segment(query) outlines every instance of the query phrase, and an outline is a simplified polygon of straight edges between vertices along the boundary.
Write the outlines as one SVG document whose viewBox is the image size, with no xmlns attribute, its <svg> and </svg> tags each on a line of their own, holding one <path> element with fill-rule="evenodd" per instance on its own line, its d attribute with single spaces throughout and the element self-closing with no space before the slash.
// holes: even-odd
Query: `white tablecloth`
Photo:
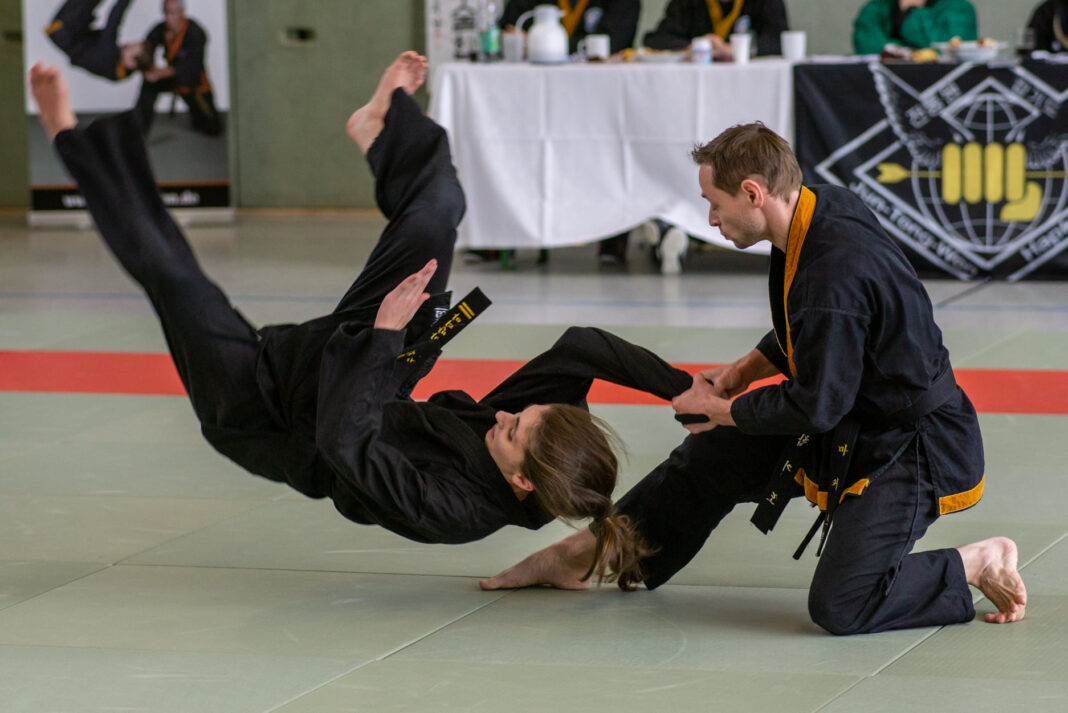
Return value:
<svg viewBox="0 0 1068 713">
<path fill-rule="evenodd" d="M 731 125 L 759 120 L 789 140 L 793 139 L 792 66 L 784 60 L 766 59 L 744 65 L 636 64 L 573 64 L 564 66 L 449 64 L 437 68 L 431 90 L 430 115 L 449 131 L 458 172 L 467 194 L 467 214 L 460 227 L 459 244 L 466 247 L 541 247 L 580 244 L 618 233 L 658 216 L 703 239 L 729 246 L 707 222 L 707 204 L 700 196 L 695 165 L 688 155 L 695 144 L 706 142 Z"/>
</svg>

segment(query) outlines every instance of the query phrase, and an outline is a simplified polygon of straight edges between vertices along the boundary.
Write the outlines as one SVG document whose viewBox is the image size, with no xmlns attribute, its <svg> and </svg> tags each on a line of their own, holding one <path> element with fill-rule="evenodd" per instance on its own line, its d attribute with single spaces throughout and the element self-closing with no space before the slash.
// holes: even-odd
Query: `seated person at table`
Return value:
<svg viewBox="0 0 1068 713">
<path fill-rule="evenodd" d="M 715 57 L 727 59 L 732 57 L 729 36 L 736 32 L 755 32 L 755 50 L 758 55 L 781 55 L 780 33 L 788 29 L 786 11 L 783 0 L 670 0 L 663 18 L 655 30 L 645 35 L 643 42 L 645 47 L 658 50 L 680 50 L 688 47 L 694 37 L 707 36 L 711 40 Z"/>
<path fill-rule="evenodd" d="M 977 40 L 977 23 L 975 9 L 968 0 L 870 0 L 861 9 L 854 23 L 853 43 L 856 55 L 878 54 L 888 45 L 898 45 L 911 48 L 925 48 L 939 42 L 947 42 L 956 37 L 966 41 Z"/>
<path fill-rule="evenodd" d="M 558 0 L 559 7 L 566 14 L 560 19 L 569 36 L 569 52 L 573 54 L 578 51 L 578 44 L 585 36 L 593 34 L 605 34 L 610 36 L 611 53 L 615 53 L 633 46 L 640 10 L 640 0 Z M 550 0 L 508 0 L 499 24 L 505 30 L 513 28 L 521 15 L 539 5 L 552 4 Z"/>
<path fill-rule="evenodd" d="M 1068 51 L 1068 0 L 1046 0 L 1035 8 L 1028 23 L 1028 27 L 1033 33 L 1034 40 L 1033 49 L 1051 52 L 1063 52 Z"/>
</svg>

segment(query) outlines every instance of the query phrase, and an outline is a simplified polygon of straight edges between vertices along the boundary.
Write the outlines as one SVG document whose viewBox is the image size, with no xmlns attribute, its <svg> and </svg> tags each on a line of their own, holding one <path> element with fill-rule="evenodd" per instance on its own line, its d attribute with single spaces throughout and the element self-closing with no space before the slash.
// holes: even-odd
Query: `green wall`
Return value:
<svg viewBox="0 0 1068 713">
<path fill-rule="evenodd" d="M 374 207 L 371 178 L 357 149 L 346 139 L 343 128 L 348 115 L 373 92 L 381 69 L 401 50 L 424 48 L 424 0 L 227 0 L 231 19 L 232 107 L 231 161 L 235 172 L 235 197 L 240 207 Z M 0 41 L 0 139 L 0 206 L 25 206 L 28 200 L 25 115 L 22 89 L 24 73 L 21 44 Z M 809 51 L 813 54 L 848 54 L 852 21 L 863 0 L 786 0 L 792 26 L 809 32 Z M 1012 41 L 1038 0 L 1006 3 L 1002 0 L 974 0 L 980 20 L 980 34 Z M 21 30 L 21 0 L 0 0 L 0 32 Z M 639 35 L 655 25 L 668 0 L 644 0 Z M 302 46 L 283 41 L 287 27 L 313 29 L 316 40 Z"/>
<path fill-rule="evenodd" d="M 12 33 L 20 34 L 22 30 L 21 4 L 19 0 L 0 0 L 0 98 L 0 145 L 0 207 L 22 207 L 28 205 L 28 160 L 26 144 L 27 140 L 23 84 L 23 49 L 21 43 L 11 37 Z"/>
<path fill-rule="evenodd" d="M 232 94 L 235 117 L 237 198 L 241 207 L 373 207 L 373 183 L 360 153 L 343 132 L 347 117 L 370 97 L 384 68 L 401 50 L 424 47 L 424 0 L 230 0 L 232 24 L 233 65 L 238 68 Z M 315 32 L 315 41 L 299 46 L 282 41 L 287 28 L 307 28 Z"/>
</svg>

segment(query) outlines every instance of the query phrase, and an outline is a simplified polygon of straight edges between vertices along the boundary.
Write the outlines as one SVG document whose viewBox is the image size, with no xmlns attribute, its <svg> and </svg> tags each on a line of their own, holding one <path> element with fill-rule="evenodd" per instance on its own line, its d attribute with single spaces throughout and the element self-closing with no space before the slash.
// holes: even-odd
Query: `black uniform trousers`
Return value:
<svg viewBox="0 0 1068 713">
<path fill-rule="evenodd" d="M 939 514 L 938 503 L 927 468 L 922 429 L 898 459 L 867 487 L 860 497 L 847 496 L 834 512 L 833 523 L 811 583 L 808 605 L 813 621 L 834 634 L 872 633 L 885 630 L 959 623 L 971 620 L 975 614 L 960 555 L 954 548 L 911 554 L 913 546 Z M 619 510 L 636 521 L 639 530 L 658 551 L 644 562 L 646 588 L 661 586 L 696 555 L 721 519 L 737 504 L 761 499 L 784 448 L 796 437 L 746 435 L 736 428 L 721 427 L 689 437 L 659 466 L 636 485 L 619 501 Z"/>
<path fill-rule="evenodd" d="M 223 123 L 214 101 L 213 92 L 209 89 L 202 90 L 198 87 L 187 87 L 180 85 L 175 78 L 171 77 L 153 82 L 144 79 L 135 105 L 135 110 L 140 119 L 142 130 L 147 136 L 155 119 L 156 112 L 155 107 L 157 100 L 162 93 L 170 92 L 181 98 L 188 110 L 193 128 L 197 132 L 210 136 L 217 136 L 223 132 Z"/>
<path fill-rule="evenodd" d="M 48 33 L 52 42 L 70 58 L 72 64 L 106 79 L 117 80 L 117 67 L 121 58 L 118 42 L 120 24 L 131 0 L 118 0 L 112 9 L 104 27 L 99 30 L 91 29 L 95 10 L 102 0 L 68 0 L 59 9 L 53 20 L 53 28 L 58 21 L 59 27 Z"/>
<path fill-rule="evenodd" d="M 125 270 L 142 286 L 157 313 L 178 372 L 201 423 L 224 428 L 229 425 L 247 432 L 278 430 L 263 400 L 256 377 L 259 335 L 230 303 L 226 295 L 204 274 L 191 249 L 160 198 L 135 115 L 129 112 L 95 121 L 90 126 L 61 132 L 54 141 L 57 152 L 81 190 L 100 234 Z M 334 311 L 377 305 L 391 289 L 434 257 L 439 266 L 428 287 L 429 292 L 443 292 L 448 280 L 457 225 L 463 213 L 464 199 L 452 165 L 446 135 L 402 90 L 395 91 L 383 130 L 366 155 L 376 179 L 376 199 L 389 222 L 359 275 Z"/>
</svg>

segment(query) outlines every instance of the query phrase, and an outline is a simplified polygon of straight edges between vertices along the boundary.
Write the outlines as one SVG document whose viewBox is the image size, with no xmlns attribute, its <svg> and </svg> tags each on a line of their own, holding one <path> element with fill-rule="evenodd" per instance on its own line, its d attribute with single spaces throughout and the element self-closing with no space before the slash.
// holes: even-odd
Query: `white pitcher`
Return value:
<svg viewBox="0 0 1068 713">
<path fill-rule="evenodd" d="M 522 30 L 524 24 L 530 17 L 534 17 L 534 24 L 527 36 L 527 52 L 529 60 L 533 63 L 562 63 L 567 61 L 569 53 L 569 39 L 567 33 L 560 20 L 564 13 L 560 8 L 554 5 L 538 5 L 532 10 L 522 14 L 516 22 L 516 29 Z"/>
</svg>

